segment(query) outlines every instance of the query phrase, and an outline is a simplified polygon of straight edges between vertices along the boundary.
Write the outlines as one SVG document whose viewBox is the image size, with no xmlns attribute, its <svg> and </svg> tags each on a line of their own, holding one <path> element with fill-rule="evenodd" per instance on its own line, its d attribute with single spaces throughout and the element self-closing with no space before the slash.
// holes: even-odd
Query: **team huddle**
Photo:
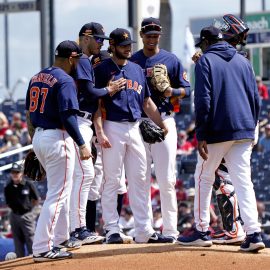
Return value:
<svg viewBox="0 0 270 270">
<path fill-rule="evenodd" d="M 57 46 L 53 65 L 41 71 L 30 80 L 26 98 L 27 123 L 35 154 L 47 174 L 47 194 L 38 220 L 33 243 L 33 260 L 37 262 L 72 258 L 71 250 L 85 244 L 100 243 L 115 244 L 132 243 L 176 243 L 184 245 L 210 246 L 214 243 L 241 243 L 242 251 L 256 251 L 265 247 L 261 239 L 254 191 L 251 183 L 249 162 L 259 110 L 259 96 L 250 62 L 234 48 L 245 40 L 248 27 L 234 15 L 226 15 L 224 21 L 228 27 L 222 30 L 212 27 L 202 28 L 199 45 L 203 53 L 194 56 L 195 67 L 195 101 L 196 133 L 199 145 L 199 152 L 195 175 L 195 185 L 196 193 L 194 205 L 195 224 L 193 232 L 189 236 L 179 235 L 177 228 L 177 203 L 175 187 L 176 181 L 175 169 L 177 138 L 177 132 L 174 114 L 181 99 L 190 96 L 190 85 L 181 62 L 175 55 L 158 47 L 163 28 L 157 18 L 147 18 L 142 21 L 140 34 L 144 48 L 133 54 L 131 50 L 133 41 L 128 30 L 118 27 L 106 36 L 101 24 L 93 22 L 85 24 L 79 32 L 79 44 L 68 39 Z M 152 229 L 153 216 L 150 195 L 151 164 L 153 163 L 160 190 L 163 229 L 161 234 Z M 126 191 L 125 178 L 128 182 L 129 201 L 135 220 L 134 238 L 123 235 L 118 223 L 123 195 Z M 209 238 L 209 208 L 213 184 L 216 191 L 224 229 Z M 162 135 L 158 142 L 146 142 L 141 133 L 140 125 L 145 119 L 160 128 Z M 100 198 L 105 235 L 101 236 L 95 232 L 96 212 L 96 203 Z M 167 79 L 159 77 L 158 86 L 153 83 L 153 68 L 158 64 L 163 64 Z M 108 54 L 104 56 L 101 52 L 104 40 L 109 40 Z M 95 163 L 91 151 L 93 144 L 96 150 Z M 229 99 L 239 98 L 240 104 Z M 237 201 L 240 207 L 242 219 L 239 214 Z M 235 45 L 229 42 L 236 39 Z"/>
</svg>

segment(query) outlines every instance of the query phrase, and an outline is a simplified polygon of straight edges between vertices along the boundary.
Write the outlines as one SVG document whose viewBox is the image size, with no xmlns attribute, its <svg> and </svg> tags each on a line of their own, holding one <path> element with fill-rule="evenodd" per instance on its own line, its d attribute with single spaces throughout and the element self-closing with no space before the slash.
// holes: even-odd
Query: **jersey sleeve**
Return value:
<svg viewBox="0 0 270 270">
<path fill-rule="evenodd" d="M 190 87 L 190 84 L 187 77 L 187 74 L 182 65 L 180 60 L 175 56 L 174 61 L 174 67 L 171 74 L 170 75 L 171 86 L 174 88 L 178 88 L 182 87 L 185 88 Z"/>
<path fill-rule="evenodd" d="M 90 81 L 94 83 L 94 75 L 92 66 L 88 57 L 84 55 L 79 59 L 76 69 L 76 71 L 74 77 L 75 80 L 85 80 Z"/>
</svg>

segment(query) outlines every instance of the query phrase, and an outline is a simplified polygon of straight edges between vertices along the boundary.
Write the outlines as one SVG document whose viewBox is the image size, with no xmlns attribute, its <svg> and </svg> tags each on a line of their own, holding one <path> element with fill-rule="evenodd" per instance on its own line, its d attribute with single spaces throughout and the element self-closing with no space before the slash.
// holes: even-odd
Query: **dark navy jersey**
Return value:
<svg viewBox="0 0 270 270">
<path fill-rule="evenodd" d="M 190 88 L 190 85 L 187 79 L 187 75 L 179 59 L 173 54 L 162 49 L 160 49 L 159 53 L 158 53 L 151 57 L 144 56 L 143 50 L 140 50 L 133 55 L 130 60 L 140 65 L 144 72 L 147 79 L 148 84 L 151 91 L 151 96 L 153 100 L 158 108 L 160 112 L 168 112 L 173 110 L 173 106 L 172 102 L 174 97 L 168 98 L 161 98 L 158 92 L 154 90 L 152 85 L 150 79 L 152 73 L 152 69 L 155 64 L 160 63 L 166 65 L 168 72 L 168 74 L 172 88 L 179 88 L 181 87 L 186 88 Z"/>
<path fill-rule="evenodd" d="M 103 97 L 103 101 L 105 109 L 105 119 L 113 121 L 135 121 L 141 118 L 142 113 L 143 109 L 143 105 L 144 99 L 150 96 L 150 93 L 146 81 L 144 74 L 140 66 L 136 64 L 129 61 L 125 66 L 121 67 L 114 63 L 112 59 L 106 59 L 99 65 L 94 69 L 96 82 L 96 87 L 105 87 L 112 78 L 115 80 L 119 79 L 123 77 L 127 80 L 126 88 L 116 93 L 112 97 L 108 95 Z"/>
<path fill-rule="evenodd" d="M 60 116 L 60 112 L 71 110 L 79 110 L 76 87 L 75 83 L 72 77 L 68 75 L 65 71 L 60 68 L 56 67 L 51 67 L 43 70 L 31 78 L 28 88 L 26 98 L 26 108 L 30 113 L 30 118 L 32 123 L 34 127 L 40 127 L 48 129 L 63 128 L 63 125 Z"/>
<path fill-rule="evenodd" d="M 109 92 L 105 89 L 96 89 L 95 86 L 95 82 L 94 73 L 92 65 L 88 56 L 84 54 L 79 60 L 77 66 L 75 74 L 74 73 L 74 78 L 76 82 L 78 90 L 78 95 L 79 107 L 81 111 L 85 111 L 89 112 L 93 114 L 95 113 L 98 107 L 98 100 L 100 96 L 98 95 L 105 95 Z M 77 81 L 83 81 L 86 83 L 81 83 Z"/>
</svg>

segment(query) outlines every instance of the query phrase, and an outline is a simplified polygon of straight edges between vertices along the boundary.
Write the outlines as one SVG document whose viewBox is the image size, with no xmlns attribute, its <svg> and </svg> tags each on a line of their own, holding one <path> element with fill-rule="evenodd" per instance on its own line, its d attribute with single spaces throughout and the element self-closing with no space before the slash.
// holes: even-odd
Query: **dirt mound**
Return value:
<svg viewBox="0 0 270 270">
<path fill-rule="evenodd" d="M 166 269 L 179 269 L 183 270 L 188 269 L 192 270 L 199 269 L 205 269 L 209 270 L 216 269 L 221 270 L 225 269 L 228 270 L 232 269 L 243 270 L 270 270 L 270 249 L 265 249 L 257 253 L 250 253 L 240 252 L 238 246 L 228 246 L 214 245 L 210 248 L 192 247 L 184 247 L 177 244 L 146 244 L 108 245 L 104 244 L 102 245 L 91 245 L 85 246 L 73 252 L 74 255 L 72 259 L 42 263 L 34 263 L 32 258 L 28 257 L 0 263 L 0 269 L 10 270 L 14 269 L 19 270 L 87 270 L 94 270 L 107 269 L 112 270 L 117 269 L 138 270 L 145 269 L 149 270 Z"/>
</svg>

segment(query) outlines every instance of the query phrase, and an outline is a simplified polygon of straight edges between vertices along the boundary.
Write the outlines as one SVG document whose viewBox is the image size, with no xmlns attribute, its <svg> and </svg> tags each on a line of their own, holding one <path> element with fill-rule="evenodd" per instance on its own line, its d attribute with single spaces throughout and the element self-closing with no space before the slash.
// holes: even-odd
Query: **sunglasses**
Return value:
<svg viewBox="0 0 270 270">
<path fill-rule="evenodd" d="M 162 28 L 161 26 L 154 24 L 148 24 L 150 25 L 146 25 L 142 27 L 141 26 L 141 31 L 144 33 L 151 31 L 156 31 L 161 32 Z"/>
<path fill-rule="evenodd" d="M 86 33 L 82 33 L 86 36 L 88 36 L 94 38 L 97 43 L 103 43 L 104 42 L 104 38 L 97 37 Z"/>
</svg>

